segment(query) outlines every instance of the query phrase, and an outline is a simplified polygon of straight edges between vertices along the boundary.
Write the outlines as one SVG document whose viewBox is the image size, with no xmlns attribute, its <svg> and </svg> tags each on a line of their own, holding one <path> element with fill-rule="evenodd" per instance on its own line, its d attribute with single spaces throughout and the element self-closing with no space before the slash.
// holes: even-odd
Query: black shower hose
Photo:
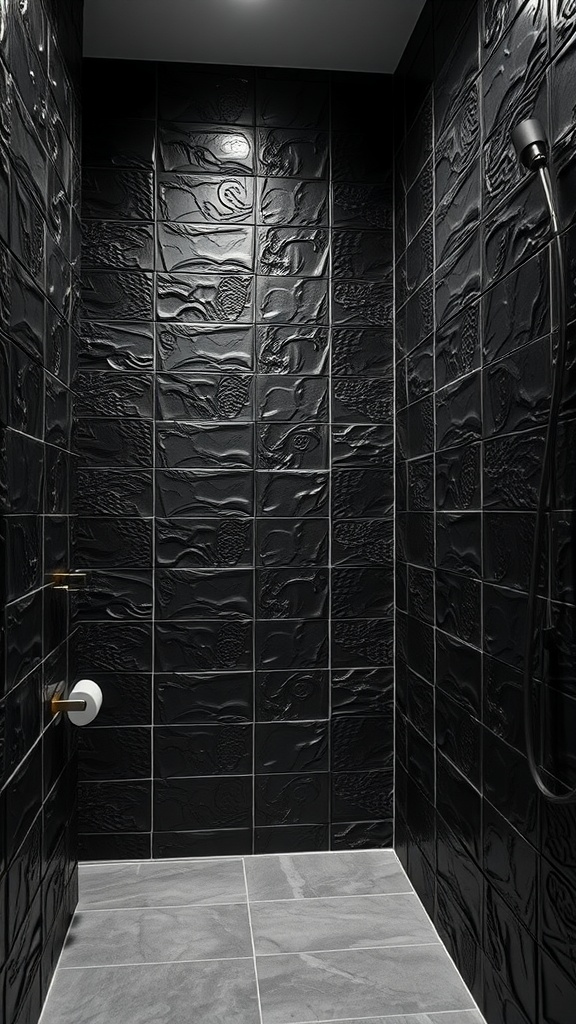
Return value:
<svg viewBox="0 0 576 1024">
<path fill-rule="evenodd" d="M 537 168 L 546 199 L 553 233 L 553 247 L 558 317 L 558 341 L 552 367 L 552 390 L 546 432 L 541 476 L 539 487 L 529 584 L 523 675 L 524 726 L 527 757 L 532 778 L 545 798 L 555 804 L 567 804 L 576 802 L 576 788 L 560 794 L 550 790 L 543 778 L 536 757 L 534 736 L 535 722 L 533 685 L 534 681 L 534 664 L 537 640 L 541 638 L 543 654 L 543 686 L 545 681 L 546 666 L 550 659 L 552 638 L 554 629 L 552 599 L 553 566 L 552 521 L 551 509 L 557 506 L 557 479 L 556 458 L 557 438 L 567 352 L 567 323 L 565 263 L 551 180 L 547 166 Z M 546 585 L 546 600 L 545 623 L 541 631 L 537 629 L 536 615 L 540 574 L 547 524 L 548 528 L 548 567 Z"/>
</svg>

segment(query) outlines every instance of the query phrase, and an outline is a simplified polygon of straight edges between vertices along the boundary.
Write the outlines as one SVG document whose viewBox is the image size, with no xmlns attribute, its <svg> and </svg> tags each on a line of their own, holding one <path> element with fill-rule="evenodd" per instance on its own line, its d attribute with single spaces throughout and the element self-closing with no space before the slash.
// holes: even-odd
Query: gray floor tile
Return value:
<svg viewBox="0 0 576 1024">
<path fill-rule="evenodd" d="M 391 851 L 353 851 L 310 855 L 285 855 L 247 858 L 245 862 L 250 900 L 299 899 L 310 897 L 321 897 L 406 892 L 412 889 L 398 860 Z"/>
<path fill-rule="evenodd" d="M 338 1024 L 485 1024 L 484 1017 L 476 1010 L 464 1010 L 446 1013 L 427 1013 L 405 1016 L 401 1016 L 370 1018 L 363 1021 L 359 1020 L 342 1021 Z"/>
<path fill-rule="evenodd" d="M 341 898 L 251 903 L 251 914 L 256 954 L 262 954 L 394 945 L 416 943 L 439 942 L 438 936 L 416 895 L 373 895 Z"/>
<path fill-rule="evenodd" d="M 310 953 L 257 957 L 257 963 L 263 1019 L 263 1024 L 285 1024 L 296 1021 L 311 1021 L 418 1013 L 473 1008 L 473 1001 L 443 948 L 439 945 L 324 953 Z"/>
<path fill-rule="evenodd" d="M 169 961 L 250 957 L 253 953 L 249 924 L 247 906 L 238 904 L 225 906 L 143 909 L 78 912 L 74 919 L 60 963 L 63 968 L 129 964 L 155 963 Z"/>
<path fill-rule="evenodd" d="M 80 898 L 78 907 L 92 909 L 158 906 L 174 906 L 244 902 L 246 898 L 242 860 L 187 861 L 160 863 L 151 861 L 138 864 L 81 864 L 79 870 Z"/>
<path fill-rule="evenodd" d="M 192 1024 L 253 1024 L 260 1024 L 253 961 L 248 960 L 115 968 L 67 970 L 58 971 L 41 1019 L 41 1024 Z"/>
</svg>

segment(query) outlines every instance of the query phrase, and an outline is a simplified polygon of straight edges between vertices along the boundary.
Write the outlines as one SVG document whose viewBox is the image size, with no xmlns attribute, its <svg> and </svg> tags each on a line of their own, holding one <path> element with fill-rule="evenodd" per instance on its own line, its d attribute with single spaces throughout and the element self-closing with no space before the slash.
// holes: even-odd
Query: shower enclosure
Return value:
<svg viewBox="0 0 576 1024">
<path fill-rule="evenodd" d="M 576 436 L 573 353 L 576 190 L 576 8 L 572 0 L 428 0 L 395 75 L 81 58 L 81 4 L 0 2 L 0 416 L 3 673 L 0 716 L 0 1012 L 7 1024 L 36 1024 L 77 899 L 77 860 L 103 862 L 82 870 L 89 903 L 112 861 L 148 862 L 141 877 L 170 871 L 169 859 L 197 858 L 175 885 L 182 915 L 202 858 L 235 857 L 228 896 L 254 916 L 238 936 L 241 960 L 270 955 L 257 918 L 280 911 L 249 904 L 331 899 L 393 899 L 378 870 L 398 878 L 392 852 L 380 854 L 376 883 L 340 878 L 331 891 L 317 892 L 318 867 L 294 890 L 295 863 L 252 856 L 394 850 L 488 1024 L 574 1024 L 576 997 L 574 912 L 576 805 L 565 799 L 576 784 L 573 524 Z M 50 700 L 85 676 L 97 681 L 105 697 L 99 716 L 82 730 L 50 712 Z M 433 1004 L 472 1021 L 470 1003 Z M 264 862 L 276 879 L 269 889 L 255 878 Z M 282 984 L 270 981 L 263 1003 L 274 1006 Z M 368 1014 L 381 1014 L 379 972 Z M 542 188 L 538 166 L 545 154 L 551 176 Z M 529 134 L 514 145 L 513 130 L 527 120 Z M 327 913 L 314 924 L 320 951 Z M 565 298 L 556 270 L 566 269 Z"/>
</svg>

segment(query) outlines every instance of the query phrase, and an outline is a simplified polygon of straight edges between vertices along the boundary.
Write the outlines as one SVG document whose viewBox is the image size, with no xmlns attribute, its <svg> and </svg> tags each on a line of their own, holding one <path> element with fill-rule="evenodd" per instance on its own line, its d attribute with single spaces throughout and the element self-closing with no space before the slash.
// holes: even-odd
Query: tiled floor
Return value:
<svg viewBox="0 0 576 1024">
<path fill-rule="evenodd" d="M 483 1020 L 435 932 L 395 855 L 389 850 L 229 859 L 80 865 L 80 902 L 40 1024 L 283 1024 L 324 1021 L 359 1022 L 364 1019 L 383 1024 L 483 1024 Z"/>
</svg>

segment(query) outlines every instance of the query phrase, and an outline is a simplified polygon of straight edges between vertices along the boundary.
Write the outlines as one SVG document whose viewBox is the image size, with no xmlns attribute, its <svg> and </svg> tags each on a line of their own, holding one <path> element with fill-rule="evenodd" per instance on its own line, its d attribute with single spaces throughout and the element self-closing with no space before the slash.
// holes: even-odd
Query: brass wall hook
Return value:
<svg viewBox="0 0 576 1024">
<path fill-rule="evenodd" d="M 52 697 L 50 704 L 52 714 L 56 715 L 62 712 L 75 711 L 85 711 L 87 706 L 86 700 L 80 699 L 65 699 L 61 693 Z"/>
</svg>

